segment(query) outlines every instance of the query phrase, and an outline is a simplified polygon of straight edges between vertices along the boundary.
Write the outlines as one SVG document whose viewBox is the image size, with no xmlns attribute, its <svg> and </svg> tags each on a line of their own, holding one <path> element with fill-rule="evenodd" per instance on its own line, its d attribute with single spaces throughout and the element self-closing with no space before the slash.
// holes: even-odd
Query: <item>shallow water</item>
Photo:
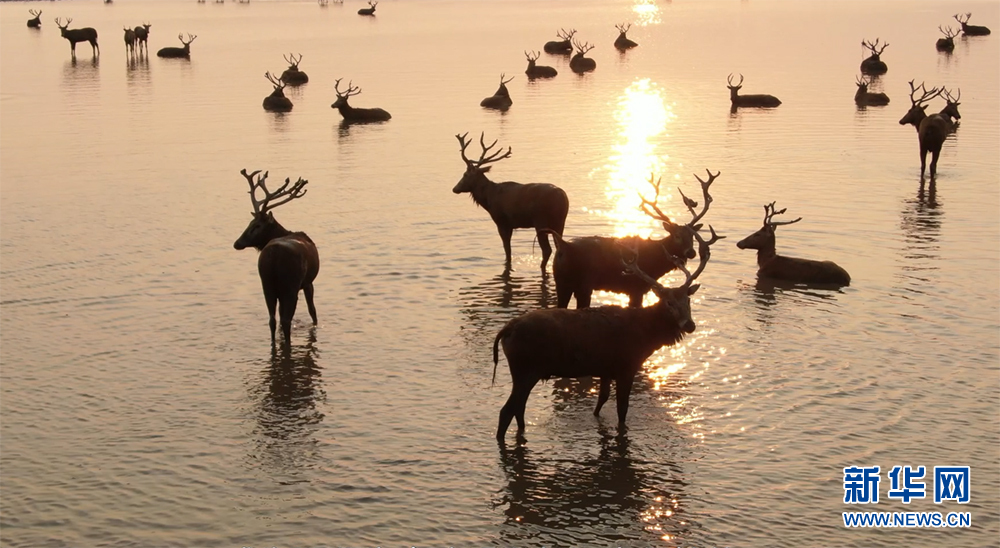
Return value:
<svg viewBox="0 0 1000 548">
<path fill-rule="evenodd" d="M 1 3 L 0 8 L 0 325 L 1 535 L 4 546 L 395 546 L 399 545 L 826 546 L 995 545 L 1000 531 L 1000 391 L 998 385 L 1000 54 L 996 37 L 957 39 L 953 55 L 938 54 L 932 44 L 956 8 L 949 2 L 575 2 L 383 0 L 374 19 L 356 16 L 359 1 L 321 8 L 312 2 L 201 3 L 151 0 L 146 2 Z M 587 380 L 541 383 L 528 401 L 528 444 L 499 451 L 492 435 L 510 384 L 503 357 L 492 388 L 492 339 L 508 319 L 555 302 L 555 282 L 538 272 L 540 255 L 529 231 L 515 232 L 513 271 L 504 272 L 502 247 L 487 214 L 450 190 L 462 174 L 456 132 L 497 139 L 514 154 L 493 168 L 494 179 L 558 183 L 571 197 L 566 235 L 649 233 L 656 225 L 636 210 L 651 171 L 664 178 L 663 208 L 685 218 L 674 185 L 697 196 L 696 174 L 719 171 L 707 220 L 728 238 L 716 245 L 692 309 L 700 328 L 680 345 L 654 354 L 632 394 L 627 433 L 619 433 L 612 405 L 595 420 L 596 386 Z M 310 180 L 308 196 L 276 210 L 281 223 L 316 240 L 323 264 L 315 286 L 320 325 L 313 329 L 300 305 L 289 353 L 272 353 L 253 252 L 232 250 L 250 211 L 241 168 Z M 844 466 L 972 466 L 972 501 L 966 505 L 884 500 L 876 507 L 844 506 Z M 852 286 L 839 290 L 778 287 L 756 281 L 754 255 L 733 245 L 760 226 L 763 204 L 775 200 L 803 222 L 779 229 L 778 250 L 789 255 L 834 260 L 852 274 Z M 900 125 L 911 79 L 962 89 L 962 126 L 944 145 L 935 188 L 920 184 L 915 131 Z M 553 81 L 525 81 L 523 49 L 540 49 L 562 26 L 593 43 L 597 71 L 578 78 L 561 57 L 540 57 L 561 72 Z M 841 511 L 970 511 L 974 527 L 963 530 L 847 530 Z M 852 100 L 863 38 L 888 40 L 888 72 L 874 87 L 890 94 L 890 106 L 857 110 Z M 119 28 L 151 21 L 150 50 L 177 45 L 176 32 L 197 34 L 190 60 L 127 61 Z M 283 70 L 286 53 L 301 53 L 310 83 L 288 93 L 296 107 L 287 115 L 266 114 L 259 103 L 272 90 L 263 73 Z M 337 77 L 363 88 L 353 105 L 383 107 L 394 115 L 387 124 L 344 127 L 330 106 Z M 745 93 L 773 93 L 784 102 L 778 109 L 730 112 L 726 76 L 743 73 Z M 103 49 L 98 63 L 82 43 L 74 63 L 53 17 L 99 29 Z M 479 108 L 505 72 L 514 107 L 502 114 Z M 973 1 L 973 22 L 1000 29 L 1000 6 Z M 623 20 L 640 47 L 621 56 L 610 47 Z M 43 9 L 41 30 L 25 29 L 28 8 Z"/>
</svg>

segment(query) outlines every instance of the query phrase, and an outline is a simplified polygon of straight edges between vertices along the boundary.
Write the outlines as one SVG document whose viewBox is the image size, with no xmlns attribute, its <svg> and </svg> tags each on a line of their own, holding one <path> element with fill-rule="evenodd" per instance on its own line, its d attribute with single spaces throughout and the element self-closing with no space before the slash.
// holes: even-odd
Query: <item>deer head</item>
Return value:
<svg viewBox="0 0 1000 548">
<path fill-rule="evenodd" d="M 762 228 L 744 239 L 737 243 L 737 247 L 741 249 L 773 250 L 775 246 L 775 228 L 778 226 L 792 224 L 803 220 L 800 217 L 791 221 L 773 221 L 774 215 L 784 214 L 787 208 L 775 211 L 775 202 L 772 202 L 764 206 L 765 214 Z"/>
<path fill-rule="evenodd" d="M 528 62 L 528 68 L 530 69 L 535 66 L 536 61 L 540 56 L 540 52 L 532 52 L 524 51 L 526 58 Z"/>
<path fill-rule="evenodd" d="M 57 26 L 61 31 L 64 36 L 67 30 L 73 19 L 72 18 L 68 18 L 64 26 L 61 22 L 61 18 L 55 18 L 54 20 Z"/>
<path fill-rule="evenodd" d="M 491 169 L 490 164 L 509 157 L 511 153 L 510 147 L 505 151 L 501 148 L 495 152 L 491 153 L 498 141 L 496 140 L 488 146 L 485 143 L 483 131 L 480 140 L 482 151 L 479 160 L 470 160 L 466 155 L 466 150 L 471 141 L 466 139 L 467 134 L 455 135 L 461 146 L 461 156 L 467 167 L 465 172 L 460 180 L 453 189 L 454 193 L 458 194 L 471 191 L 486 178 L 485 174 Z"/>
<path fill-rule="evenodd" d="M 879 39 L 878 37 L 874 43 L 866 40 L 862 40 L 862 45 L 870 50 L 872 54 L 870 58 L 876 61 L 880 60 L 880 55 L 889 44 L 888 41 L 879 47 Z"/>
<path fill-rule="evenodd" d="M 911 107 L 899 122 L 900 125 L 912 124 L 919 129 L 920 122 L 926 117 L 927 102 L 941 94 L 941 90 L 935 87 L 928 91 L 923 82 L 918 86 L 914 86 L 914 79 L 909 82 L 911 90 L 910 96 L 911 102 Z M 920 89 L 920 97 L 917 96 Z"/>
<path fill-rule="evenodd" d="M 958 110 L 960 95 L 960 87 L 957 91 L 957 96 L 952 96 L 948 90 L 942 87 L 941 93 L 944 95 L 947 103 L 946 107 L 940 113 L 944 114 L 956 119 L 961 119 L 961 116 Z"/>
<path fill-rule="evenodd" d="M 953 38 L 957 36 L 959 31 L 949 26 L 945 28 L 939 25 L 939 31 L 943 34 L 946 41 L 953 42 Z"/>
<path fill-rule="evenodd" d="M 361 88 L 352 86 L 352 81 L 349 80 L 348 89 L 343 92 L 339 90 L 339 82 L 342 80 L 338 78 L 335 82 L 335 91 L 337 98 L 335 102 L 330 106 L 333 108 L 348 107 L 348 97 L 355 96 L 361 93 Z"/>
<path fill-rule="evenodd" d="M 580 42 L 572 39 L 572 44 L 576 52 L 575 57 L 582 57 L 596 46 L 591 45 L 587 42 L 580 43 Z"/>
<path fill-rule="evenodd" d="M 295 54 L 290 54 L 287 56 L 283 56 L 285 60 L 290 64 L 288 70 L 295 71 L 299 71 L 298 66 L 302 59 L 301 53 L 296 60 Z"/>
<path fill-rule="evenodd" d="M 240 173 L 245 177 L 250 187 L 250 198 L 254 210 L 251 214 L 253 218 L 243 233 L 234 244 L 235 249 L 240 250 L 249 247 L 254 247 L 261 251 L 270 239 L 270 233 L 276 228 L 280 228 L 272 213 L 273 209 L 290 201 L 305 195 L 307 181 L 300 178 L 293 184 L 288 177 L 279 188 L 272 192 L 267 189 L 266 182 L 268 172 L 255 171 L 248 174 L 244 168 Z M 257 200 L 257 190 L 263 191 L 263 199 Z"/>
<path fill-rule="evenodd" d="M 621 37 L 625 37 L 625 36 L 631 25 L 623 23 L 623 24 L 619 25 L 615 25 L 616 29 L 619 30 Z"/>
<path fill-rule="evenodd" d="M 958 14 L 953 15 L 953 16 L 959 23 L 963 28 L 967 25 L 971 17 L 971 12 L 965 14 L 965 18 L 966 19 L 962 20 L 960 15 Z"/>
<path fill-rule="evenodd" d="M 29 12 L 33 17 L 32 21 L 40 23 L 40 16 L 42 12 L 39 10 L 29 9 Z"/>
<path fill-rule="evenodd" d="M 188 40 L 184 41 L 183 34 L 178 34 L 178 38 L 182 43 L 185 50 L 188 50 L 190 45 L 197 37 L 196 35 L 187 34 Z"/>
<path fill-rule="evenodd" d="M 284 81 L 280 78 L 275 78 L 270 72 L 266 72 L 265 75 L 266 79 L 271 82 L 274 87 L 272 94 L 272 96 L 283 96 L 283 90 L 285 86 Z"/>
<path fill-rule="evenodd" d="M 663 227 L 675 241 L 681 243 L 685 250 L 682 256 L 688 259 L 695 258 L 693 243 L 698 232 L 703 225 L 699 222 L 706 214 L 713 200 L 709 192 L 709 187 L 722 172 L 713 173 L 706 169 L 708 180 L 702 180 L 696 173 L 694 177 L 699 181 L 703 195 L 703 206 L 700 212 L 695 210 L 699 204 L 686 196 L 679 187 L 678 190 L 686 207 L 692 216 L 691 221 L 685 225 L 680 225 L 672 221 L 658 206 L 662 177 L 654 182 L 652 174 L 649 180 L 650 185 L 654 187 L 654 196 L 651 201 L 640 194 L 640 208 L 644 213 L 652 218 L 661 222 Z"/>
</svg>

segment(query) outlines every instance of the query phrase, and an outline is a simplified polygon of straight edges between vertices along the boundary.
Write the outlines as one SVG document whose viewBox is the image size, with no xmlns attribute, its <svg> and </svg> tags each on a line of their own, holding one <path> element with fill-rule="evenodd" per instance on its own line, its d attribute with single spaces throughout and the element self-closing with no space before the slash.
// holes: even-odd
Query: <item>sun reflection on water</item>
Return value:
<svg viewBox="0 0 1000 548">
<path fill-rule="evenodd" d="M 637 18 L 636 23 L 639 26 L 643 26 L 660 23 L 660 10 L 656 0 L 638 0 L 632 9 Z"/>
</svg>

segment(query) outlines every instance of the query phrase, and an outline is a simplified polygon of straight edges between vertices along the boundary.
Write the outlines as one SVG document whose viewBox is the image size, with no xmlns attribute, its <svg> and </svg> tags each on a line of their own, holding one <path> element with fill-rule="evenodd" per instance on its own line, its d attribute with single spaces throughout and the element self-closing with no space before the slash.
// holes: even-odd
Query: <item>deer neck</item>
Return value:
<svg viewBox="0 0 1000 548">
<path fill-rule="evenodd" d="M 772 242 L 769 246 L 765 246 L 758 250 L 757 254 L 757 258 L 758 266 L 762 267 L 774 259 L 777 255 L 774 243 Z"/>
<path fill-rule="evenodd" d="M 269 223 L 266 229 L 262 235 L 260 246 L 255 246 L 258 250 L 261 250 L 272 240 L 290 235 L 292 232 L 283 227 L 277 220 L 273 220 L 273 222 Z"/>
<path fill-rule="evenodd" d="M 637 350 L 641 351 L 647 357 L 663 346 L 675 344 L 683 338 L 683 333 L 680 328 L 668 313 L 663 310 L 664 304 L 658 303 L 650 307 L 628 309 L 634 312 L 638 320 L 635 331 L 636 338 L 638 339 Z"/>
<path fill-rule="evenodd" d="M 474 202 L 485 210 L 490 211 L 491 198 L 494 191 L 497 187 L 497 183 L 492 181 L 483 174 L 475 180 L 470 193 Z"/>
</svg>

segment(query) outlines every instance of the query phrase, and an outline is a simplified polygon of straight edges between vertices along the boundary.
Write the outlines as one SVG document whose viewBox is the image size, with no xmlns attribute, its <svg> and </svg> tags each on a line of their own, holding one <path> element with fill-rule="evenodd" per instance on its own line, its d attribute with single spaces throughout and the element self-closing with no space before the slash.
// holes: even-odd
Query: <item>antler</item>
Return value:
<svg viewBox="0 0 1000 548">
<path fill-rule="evenodd" d="M 301 62 L 302 56 L 300 53 L 297 60 L 294 53 L 290 53 L 289 56 L 283 56 L 287 63 L 288 62 L 291 67 L 296 67 Z"/>
<path fill-rule="evenodd" d="M 557 32 L 557 37 L 561 38 L 566 41 L 570 41 L 577 30 L 572 29 L 568 32 L 561 28 L 559 32 Z"/>
<path fill-rule="evenodd" d="M 501 85 L 505 85 L 505 84 L 510 82 L 514 79 L 513 75 L 510 79 L 504 81 L 505 73 L 501 73 L 500 78 Z"/>
<path fill-rule="evenodd" d="M 533 61 L 537 61 L 537 60 L 540 56 L 540 52 L 535 51 L 533 52 L 526 51 L 524 52 L 526 56 L 526 57 L 529 62 Z"/>
<path fill-rule="evenodd" d="M 29 9 L 29 13 L 35 17 L 38 18 L 41 14 L 41 10 L 39 10 L 37 11 L 33 9 Z"/>
<path fill-rule="evenodd" d="M 881 48 L 878 47 L 880 39 L 878 37 L 874 43 L 873 43 L 864 39 L 861 44 L 871 50 L 874 55 L 879 56 L 889 44 L 888 42 L 884 43 Z"/>
<path fill-rule="evenodd" d="M 772 202 L 764 206 L 765 212 L 764 225 L 773 227 L 791 224 L 801 221 L 802 217 L 797 218 L 791 221 L 780 221 L 776 222 L 771 219 L 776 215 L 783 214 L 786 212 L 787 208 L 783 208 L 782 210 L 775 210 L 775 202 Z"/>
<path fill-rule="evenodd" d="M 647 274 L 638 267 L 637 263 L 639 251 L 637 243 L 630 246 L 622 245 L 619 240 L 617 244 L 620 249 L 621 260 L 623 268 L 626 272 L 639 278 L 648 285 L 660 291 L 667 289 L 655 279 Z M 631 260 L 626 260 L 625 256 L 621 253 L 621 249 L 631 251 Z M 673 261 L 676 266 L 680 261 L 676 260 L 664 249 L 669 259 Z"/>
<path fill-rule="evenodd" d="M 943 28 L 939 24 L 939 29 L 944 35 L 946 39 L 951 39 L 957 36 L 959 31 L 954 29 L 950 26 Z"/>
<path fill-rule="evenodd" d="M 867 86 L 869 83 L 864 77 L 864 75 L 859 76 L 861 77 L 856 77 L 856 82 L 859 87 L 863 86 Z"/>
<path fill-rule="evenodd" d="M 273 192 L 268 191 L 265 182 L 269 172 L 264 172 L 262 176 L 258 176 L 260 169 L 249 174 L 243 168 L 240 173 L 247 179 L 250 187 L 250 198 L 256 215 L 263 214 L 294 199 L 304 196 L 307 191 L 304 187 L 309 182 L 300 177 L 293 185 L 287 177 L 284 182 L 278 189 Z M 259 187 L 265 193 L 264 199 L 259 201 L 256 198 L 256 192 Z M 276 202 L 271 202 L 279 198 L 284 198 Z M 254 182 L 254 177 L 258 178 Z"/>
<path fill-rule="evenodd" d="M 698 207 L 698 203 L 684 195 L 683 191 L 679 187 L 678 190 L 682 197 L 684 203 L 693 216 L 692 220 L 688 224 L 695 232 L 700 228 L 696 223 L 704 217 L 708 210 L 713 199 L 709 193 L 709 187 L 721 173 L 721 171 L 713 174 L 707 169 L 708 180 L 704 181 L 696 174 L 693 176 L 699 181 L 703 193 L 704 205 L 700 213 L 696 213 L 694 208 Z"/>
<path fill-rule="evenodd" d="M 734 85 L 732 83 L 732 74 L 731 72 L 727 79 L 727 82 L 730 87 L 740 87 L 742 84 L 744 78 L 742 74 L 740 74 L 740 82 Z"/>
<path fill-rule="evenodd" d="M 512 148 L 508 147 L 505 153 L 502 148 L 488 156 L 489 151 L 497 144 L 498 140 L 496 140 L 488 146 L 484 143 L 484 132 L 481 134 L 480 143 L 483 150 L 479 160 L 473 161 L 467 158 L 465 152 L 472 139 L 466 140 L 467 133 L 460 135 L 455 134 L 461 145 L 461 155 L 464 162 L 471 167 L 481 167 L 486 164 L 493 163 L 511 156 Z"/>
<path fill-rule="evenodd" d="M 964 25 L 967 24 L 971 17 L 971 12 L 966 14 L 966 19 L 963 21 L 958 13 L 953 16 L 959 23 Z"/>
<path fill-rule="evenodd" d="M 197 35 L 191 35 L 189 32 L 187 36 L 188 38 L 187 42 L 186 40 L 185 42 L 179 33 L 179 37 L 184 45 L 188 45 L 194 41 L 197 37 Z"/>
<path fill-rule="evenodd" d="M 958 95 L 953 97 L 949 91 L 943 87 L 941 91 L 944 96 L 945 96 L 946 100 L 949 104 L 958 104 L 960 98 L 961 92 L 959 87 L 957 91 Z"/>
<path fill-rule="evenodd" d="M 265 77 L 274 85 L 276 89 L 283 89 L 285 86 L 285 84 L 281 78 L 275 78 L 269 71 L 265 73 Z"/>
<path fill-rule="evenodd" d="M 680 287 L 689 287 L 693 282 L 704 270 L 710 257 L 710 246 L 719 240 L 724 239 L 726 236 L 719 236 L 709 224 L 711 237 L 708 241 L 704 240 L 698 232 L 694 231 L 694 236 L 699 243 L 699 253 L 700 264 L 693 274 L 685 266 L 682 260 L 671 255 L 665 248 L 661 248 L 676 268 L 685 274 L 685 281 Z M 660 290 L 666 289 L 660 283 L 637 267 L 638 251 L 637 244 L 630 247 L 618 244 L 620 248 L 631 251 L 632 255 L 631 261 L 626 260 L 623 255 L 621 259 L 623 266 L 628 273 L 635 275 L 651 286 Z"/>
<path fill-rule="evenodd" d="M 349 81 L 348 88 L 346 91 L 342 92 L 339 89 L 339 82 L 343 79 L 339 78 L 335 82 L 335 92 L 338 97 L 347 98 L 351 96 L 355 96 L 361 93 L 361 88 L 352 86 L 352 81 Z"/>
<path fill-rule="evenodd" d="M 589 42 L 583 42 L 582 44 L 574 39 L 573 38 L 572 44 L 579 54 L 585 54 L 591 50 L 596 46 L 590 45 Z"/>
<path fill-rule="evenodd" d="M 681 287 L 689 286 L 704 270 L 710 257 L 710 246 L 719 240 L 726 238 L 726 236 L 720 236 L 715 232 L 713 227 L 709 225 L 711 237 L 707 242 L 703 239 L 698 231 L 694 231 L 694 237 L 699 243 L 699 250 L 698 252 L 700 263 L 698 267 L 693 274 L 689 273 L 683 265 L 679 264 L 679 261 L 674 261 L 678 269 L 685 273 L 687 277 L 686 281 Z"/>
<path fill-rule="evenodd" d="M 623 23 L 620 25 L 615 25 L 616 29 L 620 31 L 620 32 L 624 34 L 625 33 L 629 30 L 631 25 L 629 24 Z"/>
<path fill-rule="evenodd" d="M 924 82 L 923 82 L 918 86 L 914 86 L 914 80 L 910 80 L 909 83 L 911 90 L 910 96 L 912 105 L 915 106 L 928 101 L 941 94 L 941 90 L 933 86 L 930 91 L 926 90 Z M 915 99 L 918 88 L 924 91 L 919 99 Z"/>
</svg>

